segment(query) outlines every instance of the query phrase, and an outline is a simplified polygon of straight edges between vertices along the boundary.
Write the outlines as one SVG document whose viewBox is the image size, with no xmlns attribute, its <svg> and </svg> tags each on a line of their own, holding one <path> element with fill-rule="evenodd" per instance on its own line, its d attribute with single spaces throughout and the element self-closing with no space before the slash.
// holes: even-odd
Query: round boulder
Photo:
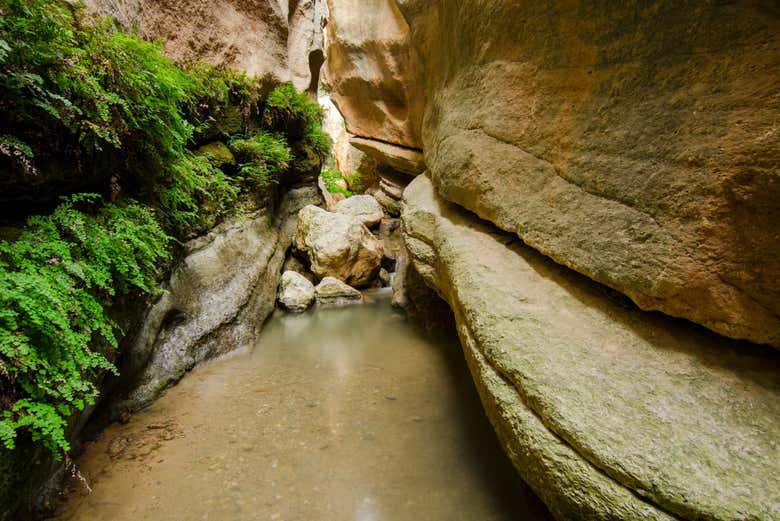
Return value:
<svg viewBox="0 0 780 521">
<path fill-rule="evenodd" d="M 383 245 L 360 220 L 348 215 L 328 212 L 318 207 L 310 205 L 305 207 L 299 213 L 298 222 L 295 238 L 295 246 L 298 251 L 306 254 L 310 262 L 311 271 L 319 278 L 334 277 L 352 286 L 361 287 L 368 285 L 374 280 L 380 268 L 383 255 Z"/>
<path fill-rule="evenodd" d="M 375 198 L 370 195 L 355 195 L 338 202 L 333 209 L 336 213 L 352 216 L 359 220 L 365 225 L 370 228 L 380 223 L 385 215 L 382 207 Z"/>
<path fill-rule="evenodd" d="M 278 295 L 278 301 L 283 308 L 293 312 L 302 312 L 309 308 L 313 302 L 315 297 L 315 289 L 312 283 L 302 275 L 294 271 L 285 271 L 281 278 Z"/>
</svg>

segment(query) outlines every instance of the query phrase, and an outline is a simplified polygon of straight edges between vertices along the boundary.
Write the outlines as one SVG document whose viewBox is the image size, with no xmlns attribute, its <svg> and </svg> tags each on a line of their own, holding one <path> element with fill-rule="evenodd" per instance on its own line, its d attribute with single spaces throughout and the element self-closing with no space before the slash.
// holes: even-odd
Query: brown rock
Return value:
<svg viewBox="0 0 780 521">
<path fill-rule="evenodd" d="M 334 277 L 352 286 L 361 287 L 371 284 L 379 270 L 383 254 L 382 243 L 376 239 L 361 221 L 351 216 L 328 212 L 311 204 L 300 211 L 294 243 L 298 251 L 308 255 L 312 271 L 318 278 Z"/>
<path fill-rule="evenodd" d="M 331 16 L 328 27 L 327 69 L 333 100 L 346 119 L 348 132 L 356 135 L 368 137 L 419 149 L 422 108 L 421 90 L 417 75 L 416 57 L 409 40 L 409 28 L 394 0 L 328 0 Z"/>
<path fill-rule="evenodd" d="M 440 195 L 511 232 L 545 255 L 631 297 L 640 307 L 690 319 L 724 335 L 780 346 L 780 140 L 778 136 L 780 68 L 780 15 L 757 5 L 652 2 L 641 7 L 584 5 L 571 9 L 544 3 L 491 2 L 442 0 L 427 2 L 410 0 L 399 3 L 410 24 L 426 81 L 423 137 L 426 161 Z"/>
</svg>

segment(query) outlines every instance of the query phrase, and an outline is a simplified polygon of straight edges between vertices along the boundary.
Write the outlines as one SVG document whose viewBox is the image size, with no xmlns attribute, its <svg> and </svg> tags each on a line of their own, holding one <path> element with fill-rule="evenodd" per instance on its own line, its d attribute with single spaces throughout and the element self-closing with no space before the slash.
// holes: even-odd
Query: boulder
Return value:
<svg viewBox="0 0 780 521">
<path fill-rule="evenodd" d="M 363 298 L 362 293 L 356 289 L 333 277 L 325 277 L 315 288 L 316 301 L 318 305 L 329 306 L 334 306 L 358 303 L 362 302 Z"/>
<path fill-rule="evenodd" d="M 384 216 L 383 209 L 376 199 L 370 195 L 355 195 L 341 201 L 334 206 L 334 212 L 354 217 L 370 228 L 374 227 L 381 222 Z"/>
<path fill-rule="evenodd" d="M 428 177 L 419 176 L 404 193 L 404 237 L 413 268 L 451 305 L 464 352 L 487 413 L 516 468 L 558 519 L 672 519 L 779 519 L 780 403 L 780 353 L 768 347 L 725 338 L 688 322 L 639 310 L 604 287 L 552 261 L 471 214 L 438 198 Z M 395 280 L 409 278 L 400 268 Z"/>
<path fill-rule="evenodd" d="M 315 288 L 313 284 L 302 275 L 294 271 L 285 271 L 282 275 L 279 286 L 278 295 L 278 301 L 284 309 L 294 312 L 302 312 L 309 308 L 313 302 L 315 297 Z"/>
<path fill-rule="evenodd" d="M 357 287 L 366 286 L 373 281 L 379 270 L 383 254 L 382 243 L 356 218 L 346 215 L 328 212 L 311 204 L 300 211 L 294 242 L 298 251 L 307 256 L 310 262 L 311 271 L 319 278 L 331 276 Z"/>
</svg>

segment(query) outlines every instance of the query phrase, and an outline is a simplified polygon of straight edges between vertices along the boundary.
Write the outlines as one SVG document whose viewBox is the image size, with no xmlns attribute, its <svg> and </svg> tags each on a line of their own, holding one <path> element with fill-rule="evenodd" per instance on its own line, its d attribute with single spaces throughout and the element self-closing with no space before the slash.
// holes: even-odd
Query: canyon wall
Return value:
<svg viewBox="0 0 780 521">
<path fill-rule="evenodd" d="M 312 82 L 312 62 L 318 79 L 319 67 L 324 59 L 324 28 L 327 15 L 326 0 L 88 0 L 87 4 L 94 10 L 116 20 L 124 29 L 137 32 L 146 39 L 161 39 L 166 54 L 182 65 L 202 61 L 217 65 L 226 65 L 243 71 L 252 76 L 270 75 L 280 81 L 292 81 L 300 91 L 309 89 Z"/>
<path fill-rule="evenodd" d="M 331 27 L 346 33 L 358 17 L 363 25 L 330 41 L 328 73 L 334 86 L 353 85 L 334 94 L 350 128 L 360 136 L 414 146 L 415 123 L 434 186 L 440 195 L 521 238 L 525 243 L 560 263 L 629 296 L 639 307 L 689 319 L 727 336 L 780 346 L 780 144 L 778 121 L 780 117 L 780 14 L 774 3 L 710 4 L 659 1 L 618 7 L 608 2 L 559 2 L 518 6 L 514 2 L 375 0 L 383 7 L 368 10 L 342 1 L 349 14 L 342 23 L 340 9 L 333 9 Z M 388 25 L 404 28 L 395 39 L 409 39 L 413 48 L 404 52 L 363 35 L 362 28 Z M 401 115 L 409 131 L 395 132 L 399 124 L 377 120 L 375 113 L 385 102 Z M 393 81 L 412 94 L 376 100 L 384 91 L 372 87 Z M 354 64 L 394 64 L 392 69 Z M 350 51 L 350 61 L 341 60 L 345 45 Z"/>
<path fill-rule="evenodd" d="M 402 217 L 410 283 L 420 277 L 453 311 L 464 352 L 488 415 L 514 466 L 559 519 L 775 519 L 778 515 L 777 431 L 780 353 L 780 337 L 780 10 L 772 2 L 716 3 L 659 1 L 621 4 L 599 1 L 530 3 L 472 0 L 372 0 L 370 10 L 360 2 L 331 0 L 327 77 L 353 140 L 381 164 L 396 165 L 400 150 L 421 149 L 426 170 L 404 190 Z"/>
</svg>

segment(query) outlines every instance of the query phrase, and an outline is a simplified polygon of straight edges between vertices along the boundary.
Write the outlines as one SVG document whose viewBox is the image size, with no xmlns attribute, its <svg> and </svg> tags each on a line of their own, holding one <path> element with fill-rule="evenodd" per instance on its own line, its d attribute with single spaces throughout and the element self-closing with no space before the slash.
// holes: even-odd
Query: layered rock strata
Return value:
<svg viewBox="0 0 780 521">
<path fill-rule="evenodd" d="M 338 2 L 344 9 L 332 9 L 330 80 L 342 89 L 336 98 L 349 126 L 360 137 L 424 149 L 425 160 L 441 196 L 478 214 L 552 259 L 629 296 L 639 307 L 689 319 L 727 336 L 780 346 L 780 135 L 776 124 L 780 115 L 780 13 L 767 3 L 690 3 L 655 1 L 640 5 L 587 2 L 581 4 L 464 0 L 376 0 L 368 10 L 355 2 Z M 401 51 L 376 35 L 385 22 L 399 27 L 394 41 L 409 41 L 413 49 Z M 397 117 L 379 118 L 378 112 L 401 115 L 404 122 L 421 122 L 418 142 L 414 129 L 395 133 Z M 376 63 L 396 64 L 401 58 L 407 67 L 371 67 Z M 372 86 L 393 83 L 400 94 Z"/>
<path fill-rule="evenodd" d="M 550 261 L 482 220 L 438 198 L 431 180 L 423 175 L 412 182 L 404 194 L 404 238 L 414 269 L 448 302 L 454 313 L 464 351 L 486 410 L 510 458 L 525 479 L 559 519 L 698 519 L 719 520 L 780 518 L 780 421 L 780 355 L 774 350 L 726 339 L 684 321 L 642 312 L 607 289 Z"/>
</svg>

